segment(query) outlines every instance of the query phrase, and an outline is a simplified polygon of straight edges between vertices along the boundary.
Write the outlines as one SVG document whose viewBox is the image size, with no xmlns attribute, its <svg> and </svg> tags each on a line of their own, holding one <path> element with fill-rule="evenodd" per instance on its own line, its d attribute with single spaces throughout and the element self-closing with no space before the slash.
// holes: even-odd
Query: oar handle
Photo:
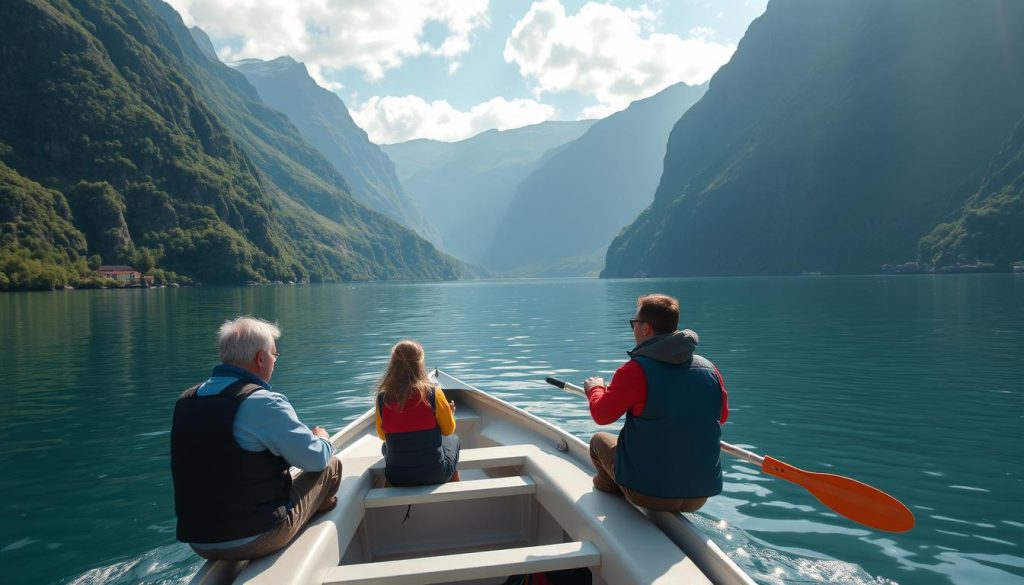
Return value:
<svg viewBox="0 0 1024 585">
<path fill-rule="evenodd" d="M 568 385 L 573 386 L 567 382 L 551 377 L 546 377 L 545 381 L 549 384 L 563 389 Z"/>
<path fill-rule="evenodd" d="M 726 442 L 722 441 L 721 446 L 722 451 L 755 465 L 760 468 L 763 464 L 764 458 L 754 453 L 733 445 Z M 574 384 L 548 376 L 545 381 L 549 384 L 575 394 L 586 396 L 584 389 Z"/>
<path fill-rule="evenodd" d="M 583 388 L 568 382 L 551 377 L 547 377 L 546 380 L 547 383 L 572 393 L 586 397 L 586 394 Z"/>
</svg>

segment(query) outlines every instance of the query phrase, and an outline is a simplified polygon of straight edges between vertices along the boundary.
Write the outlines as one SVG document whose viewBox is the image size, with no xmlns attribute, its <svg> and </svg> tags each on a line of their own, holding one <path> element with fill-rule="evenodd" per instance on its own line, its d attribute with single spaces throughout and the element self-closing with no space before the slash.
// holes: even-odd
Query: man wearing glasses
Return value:
<svg viewBox="0 0 1024 585">
<path fill-rule="evenodd" d="M 628 353 L 631 359 L 617 369 L 609 386 L 599 377 L 588 378 L 584 384 L 592 417 L 599 424 L 610 424 L 626 414 L 626 421 L 617 438 L 606 432 L 595 433 L 590 442 L 590 454 L 597 471 L 593 481 L 596 489 L 611 493 L 621 493 L 634 504 L 652 510 L 676 512 L 693 512 L 722 490 L 720 451 L 721 426 L 728 417 L 727 393 L 722 377 L 712 362 L 693 353 L 698 341 L 698 334 L 688 329 L 678 331 L 679 303 L 675 298 L 660 293 L 638 297 L 635 317 L 629 321 L 637 345 Z"/>
<path fill-rule="evenodd" d="M 279 355 L 275 344 L 281 330 L 269 322 L 249 317 L 239 317 L 220 326 L 218 341 L 221 364 L 215 367 L 209 379 L 185 391 L 176 403 L 171 434 L 171 460 L 177 519 L 177 537 L 206 559 L 236 561 L 264 557 L 284 547 L 317 512 L 333 508 L 340 481 L 341 461 L 334 457 L 328 433 L 321 427 L 310 429 L 300 421 L 285 395 L 271 391 L 270 381 Z M 291 465 L 303 471 L 293 482 L 290 472 Z"/>
</svg>

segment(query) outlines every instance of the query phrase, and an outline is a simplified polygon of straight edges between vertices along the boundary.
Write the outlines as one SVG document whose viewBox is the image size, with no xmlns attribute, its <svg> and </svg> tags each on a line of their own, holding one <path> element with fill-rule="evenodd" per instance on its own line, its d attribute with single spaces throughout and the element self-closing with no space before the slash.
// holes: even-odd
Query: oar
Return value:
<svg viewBox="0 0 1024 585">
<path fill-rule="evenodd" d="M 915 519 L 912 512 L 898 500 L 884 492 L 867 484 L 839 475 L 806 471 L 785 463 L 769 456 L 762 456 L 722 441 L 721 446 L 722 451 L 758 466 L 763 472 L 796 484 L 806 489 L 825 505 L 837 513 L 849 519 L 875 529 L 892 532 L 905 532 L 914 527 Z M 578 386 L 548 376 L 546 382 L 570 392 L 585 396 L 584 390 Z"/>
</svg>

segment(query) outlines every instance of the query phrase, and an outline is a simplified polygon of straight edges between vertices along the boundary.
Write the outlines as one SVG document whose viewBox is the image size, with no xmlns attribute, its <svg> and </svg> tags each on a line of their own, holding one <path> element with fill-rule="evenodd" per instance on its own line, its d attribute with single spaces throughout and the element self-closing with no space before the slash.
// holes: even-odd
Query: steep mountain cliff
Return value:
<svg viewBox="0 0 1024 585">
<path fill-rule="evenodd" d="M 188 30 L 200 51 L 208 58 L 214 60 L 219 60 L 212 42 L 208 35 L 201 28 L 193 26 Z"/>
<path fill-rule="evenodd" d="M 565 144 L 581 136 L 594 122 L 589 120 L 571 122 L 548 122 L 517 129 L 503 131 L 491 130 L 462 141 L 451 143 L 422 139 L 381 147 L 395 163 L 399 178 L 408 193 L 419 205 L 430 223 L 440 231 L 444 247 L 450 253 L 469 262 L 479 262 L 484 249 L 490 243 L 517 186 L 538 164 L 549 150 Z"/>
<path fill-rule="evenodd" d="M 1024 3 L 1008 0 L 961 2 L 953 0 L 773 0 L 762 17 L 752 23 L 731 61 L 714 76 L 705 97 L 682 117 L 670 135 L 663 174 L 652 205 L 610 245 L 603 276 L 774 274 L 798 273 L 805 270 L 839 273 L 877 272 L 882 264 L 915 257 L 918 240 L 959 207 L 973 190 L 1013 124 L 1024 115 Z"/>
<path fill-rule="evenodd" d="M 305 139 L 321 153 L 347 180 L 352 196 L 358 201 L 389 216 L 438 244 L 441 238 L 437 231 L 426 222 L 416 205 L 405 193 L 396 175 L 393 163 L 381 149 L 370 141 L 366 133 L 354 123 L 343 101 L 335 94 L 319 86 L 308 73 L 305 66 L 288 57 L 281 57 L 271 61 L 247 60 L 229 64 L 244 74 L 266 104 L 286 114 Z"/>
<path fill-rule="evenodd" d="M 457 277 L 460 265 L 396 223 L 356 203 L 347 194 L 343 177 L 307 143 L 281 114 L 266 107 L 242 75 L 205 57 L 169 6 L 140 0 L 14 0 L 0 4 L 0 175 L 5 193 L 18 192 L 17 205 L 6 198 L 0 209 L 0 262 L 9 288 L 30 288 L 72 282 L 85 271 L 83 257 L 97 255 L 106 263 L 131 262 L 144 269 L 155 266 L 210 283 L 255 280 L 318 280 Z M 62 279 L 11 278 L 12 274 L 45 271 L 47 267 L 65 267 Z M 26 254 L 42 266 L 14 260 Z"/>
<path fill-rule="evenodd" d="M 961 214 L 955 221 L 941 224 L 921 240 L 919 261 L 934 268 L 941 268 L 958 264 L 992 263 L 996 270 L 1010 270 L 1013 262 L 1024 261 L 1024 118 L 1016 126 L 1013 134 L 993 160 L 989 170 L 976 193 L 967 201 Z"/>
<path fill-rule="evenodd" d="M 708 87 L 677 84 L 651 97 L 634 102 L 627 108 L 595 123 L 583 136 L 567 144 L 530 174 L 519 186 L 481 263 L 484 267 L 497 272 L 544 275 L 568 275 L 597 274 L 603 266 L 604 254 L 613 237 L 651 203 L 662 171 L 667 139 L 673 126 L 687 110 L 703 96 Z"/>
</svg>

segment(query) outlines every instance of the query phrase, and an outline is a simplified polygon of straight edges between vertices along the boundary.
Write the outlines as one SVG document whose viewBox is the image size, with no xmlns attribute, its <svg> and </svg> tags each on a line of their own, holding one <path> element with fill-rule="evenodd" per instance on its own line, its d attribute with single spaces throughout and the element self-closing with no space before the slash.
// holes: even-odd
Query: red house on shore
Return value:
<svg viewBox="0 0 1024 585">
<path fill-rule="evenodd" d="M 102 265 L 96 270 L 96 274 L 101 277 L 111 279 L 123 284 L 152 284 L 152 277 L 143 275 L 132 267 L 127 265 Z"/>
</svg>

